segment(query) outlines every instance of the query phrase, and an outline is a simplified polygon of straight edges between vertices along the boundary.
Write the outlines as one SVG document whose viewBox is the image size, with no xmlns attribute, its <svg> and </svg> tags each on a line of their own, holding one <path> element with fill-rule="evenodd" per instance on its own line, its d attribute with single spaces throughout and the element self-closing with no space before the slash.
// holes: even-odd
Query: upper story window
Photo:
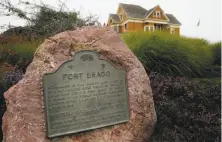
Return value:
<svg viewBox="0 0 222 142">
<path fill-rule="evenodd" d="M 110 19 L 110 24 L 112 24 L 112 19 Z"/>
<path fill-rule="evenodd" d="M 161 12 L 159 11 L 154 11 L 153 13 L 153 17 L 155 17 L 160 18 L 161 16 Z"/>
<path fill-rule="evenodd" d="M 120 18 L 121 22 L 123 19 L 123 15 L 121 13 Z"/>
</svg>

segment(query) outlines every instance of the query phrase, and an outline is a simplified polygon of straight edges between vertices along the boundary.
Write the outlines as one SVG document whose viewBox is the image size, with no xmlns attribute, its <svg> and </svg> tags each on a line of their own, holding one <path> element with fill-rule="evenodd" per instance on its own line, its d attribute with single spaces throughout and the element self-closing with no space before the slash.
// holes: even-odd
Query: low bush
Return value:
<svg viewBox="0 0 222 142">
<path fill-rule="evenodd" d="M 23 71 L 16 68 L 15 67 L 12 71 L 8 71 L 3 73 L 3 77 L 2 82 L 3 86 L 6 90 L 15 84 L 22 79 L 24 74 Z"/>
<path fill-rule="evenodd" d="M 5 100 L 3 96 L 3 94 L 5 90 L 0 81 L 0 118 L 2 118 L 4 113 L 6 109 Z M 1 128 L 0 135 L 0 140 L 2 140 L 3 135 L 2 130 Z M 2 129 L 2 121 L 0 121 L 0 126 Z"/>
<path fill-rule="evenodd" d="M 9 43 L 1 45 L 0 46 L 0 62 L 4 62 L 9 64 L 13 66 L 17 65 L 17 66 L 25 72 L 26 68 L 32 60 L 34 55 L 34 53 L 38 46 L 41 42 L 42 41 L 35 41 L 27 42 L 29 41 L 24 41 L 11 44 L 13 43 Z"/>
<path fill-rule="evenodd" d="M 28 61 L 32 60 L 34 53 L 40 43 L 41 42 L 26 42 L 24 43 L 8 44 L 7 44 L 6 48 L 13 53 L 19 57 L 23 58 L 23 60 Z"/>
<path fill-rule="evenodd" d="M 212 43 L 211 47 L 213 51 L 213 65 L 221 66 L 221 42 L 218 42 L 213 44 Z"/>
<path fill-rule="evenodd" d="M 149 76 L 150 78 L 151 84 L 157 116 L 157 121 L 156 128 L 153 135 L 150 140 L 152 142 L 159 142 L 166 141 L 164 142 L 183 141 L 208 141 L 221 142 L 221 120 L 220 122 L 221 114 L 220 110 L 221 106 L 221 89 L 220 91 L 221 82 L 220 78 L 206 79 L 189 79 L 182 77 L 174 77 L 170 76 L 162 75 L 158 73 L 151 72 Z"/>
<path fill-rule="evenodd" d="M 202 76 L 203 70 L 211 65 L 213 61 L 213 54 L 211 48 L 209 48 L 209 44 L 206 40 L 184 37 L 175 35 L 171 35 L 167 33 L 161 32 L 130 32 L 132 33 L 123 34 L 122 37 L 125 42 L 134 53 L 140 60 L 148 71 L 155 71 L 164 74 L 174 75 L 187 76 Z"/>
</svg>

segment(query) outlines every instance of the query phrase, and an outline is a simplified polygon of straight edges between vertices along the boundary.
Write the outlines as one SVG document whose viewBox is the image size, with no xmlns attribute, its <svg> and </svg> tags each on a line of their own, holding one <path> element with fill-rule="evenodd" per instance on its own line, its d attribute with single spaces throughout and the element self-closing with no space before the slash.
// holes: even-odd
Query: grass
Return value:
<svg viewBox="0 0 222 142">
<path fill-rule="evenodd" d="M 213 57 L 214 55 L 213 61 L 213 65 L 216 65 L 221 66 L 221 42 L 216 42 L 218 43 L 211 44 L 210 47 L 212 48 L 213 52 Z"/>
<path fill-rule="evenodd" d="M 148 70 L 156 71 L 165 74 L 185 76 L 202 76 L 202 70 L 212 65 L 213 59 L 213 50 L 209 47 L 210 45 L 206 40 L 184 37 L 161 32 L 130 32 L 132 33 L 122 34 L 122 38 L 128 46 L 135 54 L 140 60 L 147 69 Z"/>
<path fill-rule="evenodd" d="M 157 124 L 153 135 L 149 141 L 154 142 L 193 141 L 212 141 L 217 142 L 221 141 L 220 131 L 221 132 L 220 126 L 221 124 L 220 120 L 221 116 L 221 70 L 221 42 L 210 44 L 206 40 L 173 35 L 166 33 L 162 33 L 156 32 L 152 33 L 148 32 L 134 32 L 130 33 L 124 34 L 121 37 L 143 64 L 149 75 L 152 89 L 155 107 L 157 115 Z"/>
<path fill-rule="evenodd" d="M 150 140 L 152 142 L 195 141 L 211 141 L 218 142 L 221 140 L 220 133 L 220 119 L 221 115 L 220 110 L 220 103 L 221 93 L 220 89 L 221 83 L 221 78 L 217 78 L 220 74 L 221 46 L 221 42 L 210 44 L 205 40 L 178 36 L 155 32 L 153 33 L 135 32 L 131 33 L 123 34 L 122 37 L 125 42 L 140 60 L 148 72 L 154 71 L 159 73 L 156 75 L 149 74 L 154 100 L 158 120 L 155 131 Z M 31 62 L 34 52 L 41 41 L 28 41 L 20 40 L 17 42 L 8 42 L 5 44 L 0 45 L 0 80 L 3 72 L 8 70 L 5 64 L 18 65 L 22 66 L 26 62 Z M 202 77 L 211 77 L 209 78 L 195 78 L 173 77 L 175 76 Z"/>
<path fill-rule="evenodd" d="M 19 63 L 28 62 L 32 61 L 34 53 L 38 46 L 41 42 L 42 41 L 23 41 L 21 42 L 13 43 L 9 43 L 0 45 L 0 61 L 8 63 L 14 66 L 15 65 Z"/>
</svg>

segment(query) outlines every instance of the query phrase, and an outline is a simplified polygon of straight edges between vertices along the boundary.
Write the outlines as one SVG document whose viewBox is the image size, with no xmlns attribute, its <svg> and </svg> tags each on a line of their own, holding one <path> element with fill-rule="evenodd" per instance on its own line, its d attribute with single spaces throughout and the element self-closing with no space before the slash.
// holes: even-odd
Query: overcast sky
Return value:
<svg viewBox="0 0 222 142">
<path fill-rule="evenodd" d="M 118 4 L 119 3 L 137 4 L 147 9 L 149 9 L 159 4 L 162 9 L 163 9 L 165 13 L 173 14 L 182 24 L 181 29 L 181 35 L 192 37 L 197 37 L 206 39 L 212 42 L 221 40 L 221 0 L 63 0 L 67 5 L 70 10 L 76 10 L 81 12 L 83 16 L 89 15 L 89 13 L 95 14 L 99 16 L 99 21 L 102 23 L 107 22 L 108 17 L 109 13 L 116 13 Z M 0 26 L 4 24 L 8 24 L 17 25 L 24 25 L 26 22 L 15 17 L 0 17 Z M 44 0 L 45 3 L 55 6 L 58 4 L 55 0 Z M 200 19 L 200 25 L 198 26 L 196 25 Z M 10 0 L 15 2 L 20 0 Z M 33 1 L 35 0 L 28 0 Z"/>
</svg>

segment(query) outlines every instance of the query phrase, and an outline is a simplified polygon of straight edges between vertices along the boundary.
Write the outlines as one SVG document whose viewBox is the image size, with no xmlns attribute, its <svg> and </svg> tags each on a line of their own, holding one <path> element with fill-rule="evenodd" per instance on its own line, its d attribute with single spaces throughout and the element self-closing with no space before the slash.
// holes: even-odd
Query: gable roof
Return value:
<svg viewBox="0 0 222 142">
<path fill-rule="evenodd" d="M 110 14 L 109 17 L 112 18 L 114 24 L 115 23 L 120 23 L 120 20 L 118 15 L 116 14 Z"/>
<path fill-rule="evenodd" d="M 138 5 L 130 4 L 128 4 L 120 3 L 119 6 L 122 7 L 122 8 L 126 14 L 128 18 L 131 18 L 144 19 L 153 12 L 158 5 L 148 10 L 147 10 L 144 8 Z M 181 23 L 177 20 L 175 16 L 171 14 L 165 14 L 168 19 L 170 20 L 169 23 L 172 24 L 176 24 L 181 25 Z M 118 23 L 120 22 L 119 16 L 116 14 L 110 14 L 110 18 L 111 16 L 113 20 Z"/>
<path fill-rule="evenodd" d="M 147 12 L 148 11 L 144 8 L 138 5 L 128 4 L 126 4 L 120 3 L 120 5 L 123 9 L 127 16 L 127 17 L 132 18 L 138 18 L 143 19 Z"/>
<path fill-rule="evenodd" d="M 154 10 L 158 7 L 163 11 L 163 16 L 168 20 L 166 21 L 171 21 L 169 19 L 159 5 L 156 5 L 156 6 L 152 8 L 149 10 L 148 11 L 145 17 L 146 18 L 148 18 L 149 14 L 150 16 Z"/>
<path fill-rule="evenodd" d="M 176 17 L 171 14 L 166 14 L 166 15 L 169 19 L 170 20 L 170 24 L 176 24 L 181 25 L 181 24 L 176 18 Z"/>
<path fill-rule="evenodd" d="M 151 14 L 158 5 L 154 7 L 147 11 L 146 15 L 144 16 L 146 17 Z"/>
</svg>

